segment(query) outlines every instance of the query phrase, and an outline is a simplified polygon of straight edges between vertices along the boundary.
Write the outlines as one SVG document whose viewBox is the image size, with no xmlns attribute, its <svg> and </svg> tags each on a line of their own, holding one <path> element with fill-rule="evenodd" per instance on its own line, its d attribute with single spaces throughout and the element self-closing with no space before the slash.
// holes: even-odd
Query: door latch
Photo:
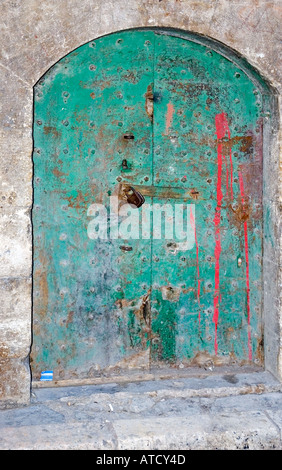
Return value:
<svg viewBox="0 0 282 470">
<path fill-rule="evenodd" d="M 134 138 L 135 138 L 133 134 L 129 132 L 126 132 L 123 137 L 125 140 L 134 140 Z"/>
<path fill-rule="evenodd" d="M 125 201 L 129 204 L 133 206 L 138 208 L 142 206 L 145 201 L 145 199 L 143 195 L 133 187 L 127 184 L 123 183 L 122 184 L 120 190 L 120 198 Z"/>
</svg>

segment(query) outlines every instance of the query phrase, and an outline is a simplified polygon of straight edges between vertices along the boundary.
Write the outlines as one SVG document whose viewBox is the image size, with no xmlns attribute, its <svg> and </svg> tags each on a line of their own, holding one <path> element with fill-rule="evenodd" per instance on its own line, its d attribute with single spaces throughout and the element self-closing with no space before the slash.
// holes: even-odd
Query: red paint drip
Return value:
<svg viewBox="0 0 282 470">
<path fill-rule="evenodd" d="M 167 136 L 170 127 L 172 123 L 173 116 L 174 110 L 173 104 L 172 103 L 168 103 L 167 107 L 166 122 L 166 134 Z"/>
<path fill-rule="evenodd" d="M 196 228 L 195 219 L 192 211 L 192 207 L 190 207 L 190 221 L 192 228 L 194 232 L 196 248 L 196 253 L 197 273 L 197 295 L 198 305 L 200 302 L 200 285 L 201 281 L 200 280 L 199 261 L 199 248 L 197 239 Z M 200 323 L 200 312 L 199 310 L 199 325 Z"/>
<path fill-rule="evenodd" d="M 247 301 L 247 310 L 248 332 L 248 342 L 249 360 L 252 360 L 251 336 L 250 325 L 250 294 L 249 271 L 249 265 L 248 242 L 248 232 L 247 221 L 245 221 L 244 224 L 244 234 L 245 248 L 246 270 L 246 279 Z M 244 192 L 243 177 L 241 172 L 239 172 L 239 180 L 240 190 L 242 203 L 244 206 Z"/>
</svg>

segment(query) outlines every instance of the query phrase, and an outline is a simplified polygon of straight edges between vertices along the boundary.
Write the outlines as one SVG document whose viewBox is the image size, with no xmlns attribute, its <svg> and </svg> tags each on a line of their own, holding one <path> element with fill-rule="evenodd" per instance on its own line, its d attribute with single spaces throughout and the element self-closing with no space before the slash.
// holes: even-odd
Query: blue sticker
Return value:
<svg viewBox="0 0 282 470">
<path fill-rule="evenodd" d="M 52 381 L 53 379 L 53 371 L 43 371 L 45 372 L 41 372 L 41 376 L 40 381 Z"/>
</svg>

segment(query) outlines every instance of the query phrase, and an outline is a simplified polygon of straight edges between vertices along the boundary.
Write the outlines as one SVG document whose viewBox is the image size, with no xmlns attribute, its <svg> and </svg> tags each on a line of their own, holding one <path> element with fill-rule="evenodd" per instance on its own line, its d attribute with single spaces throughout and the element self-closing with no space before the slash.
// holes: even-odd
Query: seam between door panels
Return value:
<svg viewBox="0 0 282 470">
<path fill-rule="evenodd" d="M 150 245 L 150 289 L 151 291 L 149 299 L 150 305 L 149 328 L 150 333 L 149 342 L 149 370 L 151 369 L 152 357 L 151 358 L 152 346 L 152 291 L 153 287 L 152 283 L 153 279 L 153 243 L 152 230 L 151 228 Z M 153 75 L 152 79 L 153 83 L 153 108 L 152 131 L 152 149 L 151 166 L 151 170 L 152 186 L 154 186 L 154 150 L 155 152 L 154 145 L 154 117 L 155 107 L 154 103 L 155 81 L 155 46 L 156 34 L 157 33 L 153 32 L 153 62 L 152 67 Z M 153 203 L 153 197 L 150 198 L 151 204 Z M 150 218 L 154 216 L 151 213 Z"/>
</svg>

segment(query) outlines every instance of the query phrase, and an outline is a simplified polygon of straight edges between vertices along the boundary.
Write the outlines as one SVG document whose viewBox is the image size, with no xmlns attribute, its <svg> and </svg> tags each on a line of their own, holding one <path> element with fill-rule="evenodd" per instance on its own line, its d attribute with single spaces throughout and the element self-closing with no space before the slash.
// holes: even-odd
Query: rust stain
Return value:
<svg viewBox="0 0 282 470">
<path fill-rule="evenodd" d="M 244 222 L 250 219 L 251 219 L 251 207 L 249 203 L 250 202 L 246 200 L 243 205 L 241 200 L 238 199 L 236 203 L 232 202 L 228 202 L 227 204 L 227 208 L 229 209 L 228 215 L 229 221 L 229 223 L 238 228 L 240 228 Z"/>
<path fill-rule="evenodd" d="M 40 297 L 40 315 L 44 316 L 47 312 L 48 300 L 49 293 L 48 292 L 48 288 L 47 273 L 48 272 L 44 271 L 39 274 L 38 279 L 39 277 Z"/>
<path fill-rule="evenodd" d="M 195 290 L 195 288 L 193 287 L 190 287 L 186 288 L 182 288 L 182 293 L 185 294 L 189 293 L 190 292 L 194 292 Z"/>
<path fill-rule="evenodd" d="M 75 311 L 72 311 L 68 312 L 68 314 L 66 323 L 66 327 L 68 327 L 69 324 L 73 322 L 74 312 Z"/>
<path fill-rule="evenodd" d="M 115 303 L 119 308 L 123 309 L 127 307 L 131 307 L 133 305 L 134 301 L 135 300 L 129 300 L 124 298 L 122 299 L 118 299 Z"/>
<path fill-rule="evenodd" d="M 60 178 L 61 176 L 65 176 L 68 174 L 61 172 L 56 166 L 52 171 L 52 172 L 56 177 Z"/>
<path fill-rule="evenodd" d="M 179 287 L 166 286 L 162 286 L 161 289 L 162 294 L 162 298 L 171 302 L 176 302 L 179 300 L 180 294 L 182 289 Z"/>
<path fill-rule="evenodd" d="M 174 108 L 173 104 L 169 102 L 167 106 L 166 123 L 166 129 L 165 134 L 168 135 L 169 129 L 171 126 L 173 118 L 174 110 Z"/>
<path fill-rule="evenodd" d="M 51 126 L 44 126 L 44 133 L 45 135 L 49 135 L 51 134 L 55 137 L 59 138 L 61 135 L 61 131 L 56 128 L 57 127 Z"/>
<path fill-rule="evenodd" d="M 97 165 L 102 170 L 103 168 L 108 171 L 108 167 L 112 158 L 112 155 L 116 153 L 116 134 L 109 127 L 105 126 L 100 126 L 96 135 L 97 146 L 100 150 L 101 154 L 103 154 L 103 158 L 99 159 L 99 158 L 96 159 Z M 123 140 L 124 144 L 126 141 L 121 136 L 120 140 Z M 109 159 L 106 158 L 108 155 Z"/>
<path fill-rule="evenodd" d="M 72 208 L 79 209 L 86 206 L 88 202 L 88 193 L 86 194 L 82 193 L 82 191 L 78 190 L 76 196 L 70 196 L 65 198 L 63 198 L 69 202 L 68 206 Z"/>
<path fill-rule="evenodd" d="M 264 358 L 264 336 L 262 333 L 262 336 L 259 342 L 258 341 L 256 357 L 258 358 L 261 364 L 263 364 Z"/>
<path fill-rule="evenodd" d="M 79 85 L 83 88 L 87 88 L 94 89 L 98 88 L 102 91 L 107 88 L 111 87 L 112 86 L 112 82 L 109 80 L 95 80 L 97 81 L 93 81 L 90 83 L 86 82 L 86 83 L 81 81 Z"/>
<path fill-rule="evenodd" d="M 234 145 L 239 144 L 239 150 L 245 153 L 249 153 L 253 145 L 253 137 L 251 136 L 236 136 L 229 139 L 219 139 L 217 142 L 222 144 L 222 151 L 225 155 L 230 150 L 231 150 Z"/>
<path fill-rule="evenodd" d="M 121 79 L 131 83 L 133 84 L 137 84 L 140 79 L 140 72 L 135 70 L 127 70 L 125 74 L 124 72 L 121 76 Z"/>
<path fill-rule="evenodd" d="M 176 199 L 181 198 L 185 199 L 190 199 L 190 195 L 188 190 L 180 188 L 163 187 L 138 185 L 139 184 L 134 184 L 134 188 L 141 192 L 145 196 L 156 197 L 168 199 Z"/>
<path fill-rule="evenodd" d="M 242 162 L 239 166 L 239 170 L 242 174 L 244 178 L 245 184 L 248 194 L 252 194 L 252 220 L 260 220 L 262 216 L 262 209 L 263 205 L 262 201 L 263 187 L 263 180 L 262 176 L 263 172 L 263 143 L 262 139 L 263 133 L 263 124 L 262 120 L 258 120 L 257 127 L 259 131 L 254 137 L 254 145 L 255 151 L 251 153 L 250 158 L 247 162 Z M 252 228 L 250 224 L 250 229 Z"/>
<path fill-rule="evenodd" d="M 232 360 L 232 359 L 231 355 L 227 356 L 210 355 L 209 353 L 205 352 L 198 352 L 195 356 L 191 362 L 191 365 L 202 367 L 207 370 L 211 370 L 216 366 L 228 365 Z"/>
<path fill-rule="evenodd" d="M 145 350 L 143 350 L 123 359 L 115 364 L 115 365 L 109 367 L 109 370 L 112 370 L 120 368 L 121 369 L 148 369 L 149 367 L 150 355 L 150 349 L 148 348 Z"/>
<path fill-rule="evenodd" d="M 193 188 L 190 192 L 190 194 L 192 198 L 192 199 L 197 200 L 198 200 L 200 192 Z"/>
<path fill-rule="evenodd" d="M 220 142 L 222 146 L 222 153 L 228 156 L 231 149 L 237 144 L 239 145 L 239 150 L 245 153 L 250 153 L 252 149 L 253 145 L 253 135 L 235 136 L 231 138 L 215 139 L 210 136 L 202 136 L 201 138 L 195 133 L 190 132 L 182 135 L 191 142 L 195 144 L 200 146 L 204 145 L 208 146 L 212 148 L 216 148 Z"/>
<path fill-rule="evenodd" d="M 244 222 L 249 219 L 250 215 L 250 206 L 245 204 L 240 204 L 235 210 L 232 206 L 232 204 L 230 207 L 232 211 L 235 215 L 236 219 L 241 222 Z"/>
<path fill-rule="evenodd" d="M 151 334 L 151 327 L 150 320 L 151 322 L 150 313 L 150 304 L 149 299 L 151 292 L 151 287 L 147 293 L 142 296 L 142 297 L 138 299 L 137 304 L 135 299 L 131 300 L 125 299 L 118 299 L 115 303 L 116 306 L 122 310 L 127 309 L 133 309 L 133 313 L 137 320 L 141 328 L 140 335 L 142 349 L 145 349 L 147 346 L 148 338 Z M 127 363 L 127 359 L 123 360 Z"/>
<path fill-rule="evenodd" d="M 145 321 L 145 323 L 147 323 L 148 317 L 148 309 L 149 299 L 151 292 L 151 287 L 146 294 L 140 299 L 138 308 L 134 311 L 134 313 L 140 321 Z"/>
<path fill-rule="evenodd" d="M 154 98 L 153 94 L 152 85 L 148 85 L 146 94 L 145 95 L 146 100 L 145 101 L 145 106 L 146 112 L 148 116 L 150 119 L 151 120 L 153 119 L 154 103 L 153 98 Z"/>
</svg>

